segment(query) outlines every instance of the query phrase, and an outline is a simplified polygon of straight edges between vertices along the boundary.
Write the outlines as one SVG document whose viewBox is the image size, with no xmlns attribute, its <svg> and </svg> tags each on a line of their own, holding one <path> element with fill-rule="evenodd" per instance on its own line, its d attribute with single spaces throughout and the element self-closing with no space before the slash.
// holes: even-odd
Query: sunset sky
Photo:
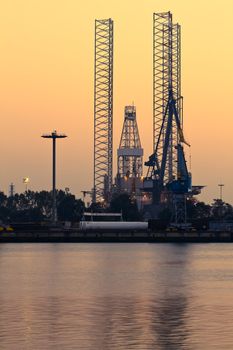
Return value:
<svg viewBox="0 0 233 350">
<path fill-rule="evenodd" d="M 210 202 L 219 196 L 218 183 L 224 183 L 223 199 L 233 205 L 233 114 L 232 110 L 233 60 L 233 0 L 227 0 L 133 0 L 7 0 L 0 3 L 0 83 L 1 153 L 0 190 L 8 193 L 9 183 L 14 182 L 17 193 L 24 190 L 22 179 L 27 175 L 30 179 L 29 188 L 33 190 L 51 189 L 51 142 L 40 138 L 41 134 L 56 130 L 67 134 L 69 138 L 58 141 L 57 167 L 58 171 L 57 187 L 63 189 L 67 187 L 80 198 L 82 190 L 90 190 L 93 185 L 93 89 L 94 67 L 94 19 L 110 18 L 114 19 L 114 175 L 116 171 L 116 150 L 119 144 L 120 136 L 123 120 L 124 106 L 132 103 L 136 105 L 139 130 L 146 160 L 152 150 L 152 13 L 172 11 L 174 21 L 180 23 L 182 28 L 182 93 L 184 97 L 184 133 L 192 148 L 186 150 L 186 156 L 189 166 L 191 157 L 191 169 L 193 177 L 193 184 L 207 185 L 200 199 Z"/>
</svg>

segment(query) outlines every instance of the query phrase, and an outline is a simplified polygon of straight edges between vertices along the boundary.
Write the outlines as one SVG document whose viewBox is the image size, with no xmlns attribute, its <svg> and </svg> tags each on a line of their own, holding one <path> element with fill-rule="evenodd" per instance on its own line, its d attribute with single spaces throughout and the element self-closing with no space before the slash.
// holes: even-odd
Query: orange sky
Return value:
<svg viewBox="0 0 233 350">
<path fill-rule="evenodd" d="M 55 129 L 66 134 L 70 137 L 59 141 L 58 150 L 58 172 L 57 187 L 63 189 L 67 187 L 79 197 L 82 189 L 90 189 L 93 185 L 93 126 L 94 20 L 111 17 L 114 22 L 114 165 L 123 121 L 124 106 L 133 102 L 136 106 L 139 130 L 146 160 L 152 149 L 152 12 L 172 11 L 174 20 L 182 25 L 182 91 L 184 98 L 184 122 L 186 139 L 191 143 L 193 183 L 208 185 L 200 199 L 211 201 L 219 195 L 218 183 L 224 183 L 224 200 L 233 203 L 233 191 L 232 176 L 233 172 L 232 151 L 233 147 L 232 128 L 233 124 L 231 106 L 233 74 L 232 66 L 233 58 L 232 38 L 233 34 L 233 0 L 143 0 L 85 0 L 7 0 L 0 3 L 0 80 L 1 154 L 0 189 L 7 193 L 9 185 L 13 181 L 18 192 L 23 191 L 22 177 L 30 176 L 30 188 L 34 190 L 51 189 L 51 142 L 40 138 L 41 134 Z M 187 161 L 191 151 L 187 150 Z"/>
</svg>

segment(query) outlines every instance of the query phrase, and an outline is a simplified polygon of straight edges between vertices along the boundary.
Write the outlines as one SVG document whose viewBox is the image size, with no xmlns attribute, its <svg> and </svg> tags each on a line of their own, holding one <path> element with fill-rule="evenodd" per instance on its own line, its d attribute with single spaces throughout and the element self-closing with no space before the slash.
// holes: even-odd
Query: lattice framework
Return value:
<svg viewBox="0 0 233 350">
<path fill-rule="evenodd" d="M 128 177 L 141 177 L 143 169 L 142 167 L 143 161 L 143 148 L 142 150 L 136 117 L 136 106 L 125 106 L 125 112 L 124 121 L 118 153 L 118 175 L 121 177 L 127 176 Z"/>
<path fill-rule="evenodd" d="M 166 113 L 170 113 L 167 109 L 169 98 L 169 92 L 172 91 L 173 99 L 175 100 L 177 112 L 182 125 L 182 112 L 181 81 L 181 30 L 179 24 L 173 24 L 172 15 L 169 11 L 164 13 L 154 13 L 153 16 L 153 147 L 156 152 L 159 165 L 161 165 L 164 147 L 165 135 L 167 127 L 167 122 L 168 118 L 164 117 Z M 169 142 L 168 153 L 164 179 L 164 183 L 171 181 L 176 176 L 177 170 L 177 153 L 175 147 L 178 141 L 178 134 L 177 125 L 173 119 L 172 124 L 172 129 Z M 161 136 L 159 136 L 162 130 Z"/>
<path fill-rule="evenodd" d="M 93 201 L 96 202 L 108 201 L 111 192 L 112 184 L 112 172 L 113 150 L 113 23 L 112 19 L 95 20 L 95 65 L 94 88 L 94 178 Z"/>
</svg>

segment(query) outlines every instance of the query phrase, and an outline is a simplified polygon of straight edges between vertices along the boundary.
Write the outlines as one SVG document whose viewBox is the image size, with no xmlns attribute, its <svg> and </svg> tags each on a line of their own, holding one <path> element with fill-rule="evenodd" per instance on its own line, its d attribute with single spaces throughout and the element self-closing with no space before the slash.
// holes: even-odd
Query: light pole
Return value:
<svg viewBox="0 0 233 350">
<path fill-rule="evenodd" d="M 23 182 L 25 185 L 25 192 L 26 194 L 28 190 L 29 178 L 29 177 L 25 177 L 23 178 Z"/>
<path fill-rule="evenodd" d="M 57 222 L 57 213 L 56 194 L 56 139 L 59 138 L 64 138 L 68 137 L 64 134 L 58 134 L 56 130 L 49 134 L 44 134 L 40 137 L 45 138 L 52 139 L 52 195 L 53 199 L 52 210 L 52 220 L 53 224 L 56 224 Z"/>
</svg>

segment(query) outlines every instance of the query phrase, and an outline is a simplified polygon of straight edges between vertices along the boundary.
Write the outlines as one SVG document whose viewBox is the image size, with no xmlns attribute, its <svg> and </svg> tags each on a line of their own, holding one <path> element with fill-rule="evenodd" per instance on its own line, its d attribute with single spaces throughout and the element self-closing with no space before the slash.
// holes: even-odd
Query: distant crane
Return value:
<svg viewBox="0 0 233 350">
<path fill-rule="evenodd" d="M 143 190 L 152 194 L 152 206 L 160 205 L 166 203 L 172 207 L 173 217 L 173 221 L 177 224 L 186 224 L 186 200 L 189 195 L 200 190 L 202 186 L 198 186 L 192 187 L 191 175 L 188 171 L 185 158 L 183 144 L 189 145 L 185 139 L 183 132 L 183 98 L 181 95 L 181 67 L 180 24 L 173 24 L 172 15 L 169 11 L 164 13 L 158 13 L 153 15 L 153 22 L 154 26 L 153 33 L 153 107 L 154 124 L 153 137 L 154 151 L 145 164 L 148 168 L 147 174 L 144 180 Z"/>
</svg>

